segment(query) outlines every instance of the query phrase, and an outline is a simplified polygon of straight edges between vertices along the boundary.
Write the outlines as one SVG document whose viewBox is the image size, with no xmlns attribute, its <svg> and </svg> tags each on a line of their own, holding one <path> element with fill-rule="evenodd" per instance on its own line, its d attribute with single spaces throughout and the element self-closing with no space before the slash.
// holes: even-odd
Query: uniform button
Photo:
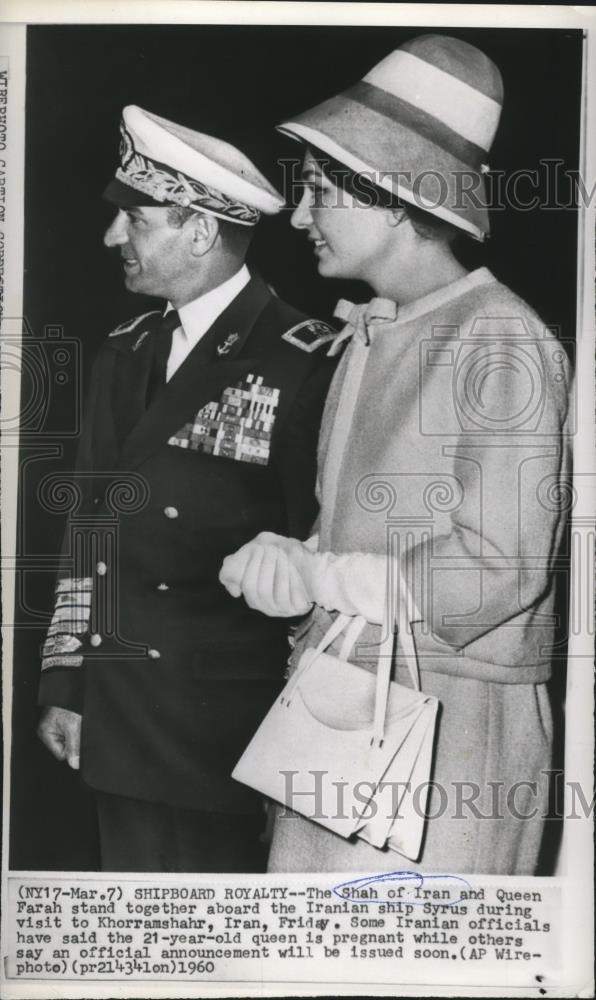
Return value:
<svg viewBox="0 0 596 1000">
<path fill-rule="evenodd" d="M 160 591 L 167 591 L 170 589 L 168 584 L 164 582 L 162 582 L 157 586 L 157 590 Z"/>
<path fill-rule="evenodd" d="M 99 561 L 96 565 L 96 571 L 98 575 L 102 576 L 106 574 L 107 570 L 107 566 L 105 562 Z"/>
<path fill-rule="evenodd" d="M 148 653 L 149 658 L 154 659 L 159 659 L 161 655 L 159 651 L 155 649 L 150 649 L 149 648 Z"/>
<path fill-rule="evenodd" d="M 90 637 L 90 642 L 92 646 L 97 647 L 102 644 L 102 636 L 98 634 L 92 634 Z"/>
<path fill-rule="evenodd" d="M 168 506 L 164 508 L 164 513 L 166 517 L 171 518 L 177 518 L 179 515 L 177 508 L 172 506 Z"/>
</svg>

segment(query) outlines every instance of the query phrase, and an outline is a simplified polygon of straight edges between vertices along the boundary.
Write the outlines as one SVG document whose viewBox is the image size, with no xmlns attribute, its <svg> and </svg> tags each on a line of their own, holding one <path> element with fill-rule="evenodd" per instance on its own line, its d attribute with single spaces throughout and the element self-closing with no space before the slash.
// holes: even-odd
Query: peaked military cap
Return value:
<svg viewBox="0 0 596 1000">
<path fill-rule="evenodd" d="M 275 215 L 284 206 L 284 199 L 241 151 L 221 139 L 192 130 L 151 113 L 135 105 L 124 107 L 121 124 L 120 164 L 103 197 L 121 207 L 175 205 L 191 208 L 242 225 L 256 225 L 262 213 Z"/>
</svg>

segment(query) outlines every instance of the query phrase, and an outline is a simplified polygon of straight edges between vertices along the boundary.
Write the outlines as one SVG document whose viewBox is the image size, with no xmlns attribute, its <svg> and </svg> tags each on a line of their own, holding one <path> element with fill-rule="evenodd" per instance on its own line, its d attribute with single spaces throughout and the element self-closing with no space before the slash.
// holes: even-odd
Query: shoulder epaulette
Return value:
<svg viewBox="0 0 596 1000">
<path fill-rule="evenodd" d="M 114 329 L 109 335 L 109 337 L 115 337 L 132 331 L 146 318 L 159 312 L 158 310 L 153 310 L 125 322 Z"/>
<path fill-rule="evenodd" d="M 337 335 L 335 330 L 328 324 L 322 321 L 314 319 L 309 319 L 294 326 L 282 335 L 282 339 L 306 352 L 310 353 L 314 351 L 323 344 L 333 340 Z"/>
</svg>

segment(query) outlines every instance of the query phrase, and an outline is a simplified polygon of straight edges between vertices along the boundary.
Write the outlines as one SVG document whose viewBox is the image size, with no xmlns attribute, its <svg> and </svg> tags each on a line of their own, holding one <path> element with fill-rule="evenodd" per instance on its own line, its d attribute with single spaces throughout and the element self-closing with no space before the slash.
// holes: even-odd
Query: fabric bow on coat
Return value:
<svg viewBox="0 0 596 1000">
<path fill-rule="evenodd" d="M 344 299 L 339 299 L 333 315 L 348 324 L 333 342 L 328 352 L 328 356 L 335 356 L 344 342 L 355 335 L 366 345 L 370 345 L 369 325 L 379 322 L 391 322 L 397 320 L 398 306 L 394 301 L 384 298 L 374 298 L 367 303 L 354 304 Z"/>
</svg>

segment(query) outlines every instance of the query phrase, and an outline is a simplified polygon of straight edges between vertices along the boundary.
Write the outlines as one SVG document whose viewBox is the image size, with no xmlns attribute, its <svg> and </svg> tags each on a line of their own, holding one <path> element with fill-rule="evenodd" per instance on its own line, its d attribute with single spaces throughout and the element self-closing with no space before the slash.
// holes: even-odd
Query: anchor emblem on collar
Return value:
<svg viewBox="0 0 596 1000">
<path fill-rule="evenodd" d="M 217 346 L 217 353 L 221 356 L 227 354 L 239 338 L 239 333 L 233 333 L 228 335 L 223 343 Z"/>
<path fill-rule="evenodd" d="M 150 331 L 146 330 L 139 335 L 132 348 L 133 351 L 135 351 L 139 348 L 146 337 L 147 337 Z"/>
</svg>

